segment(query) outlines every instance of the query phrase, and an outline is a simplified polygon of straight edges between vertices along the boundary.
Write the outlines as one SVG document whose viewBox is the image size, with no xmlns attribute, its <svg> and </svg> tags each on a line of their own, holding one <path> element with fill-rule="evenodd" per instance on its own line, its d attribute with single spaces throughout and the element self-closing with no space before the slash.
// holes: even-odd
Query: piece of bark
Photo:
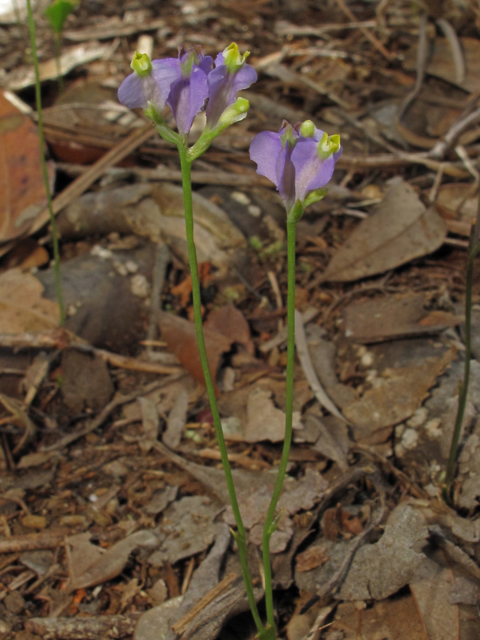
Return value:
<svg viewBox="0 0 480 640">
<path fill-rule="evenodd" d="M 121 639 L 133 635 L 140 613 L 135 613 L 127 616 L 118 615 L 100 616 L 93 616 L 89 618 L 78 617 L 74 618 L 34 618 L 26 622 L 25 629 L 30 632 L 41 636 L 43 640 L 99 640 L 112 640 Z"/>
<path fill-rule="evenodd" d="M 11 538 L 0 540 L 0 553 L 16 553 L 20 552 L 55 548 L 62 543 L 66 535 L 69 535 L 70 531 L 63 529 L 57 529 L 33 534 L 16 536 Z"/>
</svg>

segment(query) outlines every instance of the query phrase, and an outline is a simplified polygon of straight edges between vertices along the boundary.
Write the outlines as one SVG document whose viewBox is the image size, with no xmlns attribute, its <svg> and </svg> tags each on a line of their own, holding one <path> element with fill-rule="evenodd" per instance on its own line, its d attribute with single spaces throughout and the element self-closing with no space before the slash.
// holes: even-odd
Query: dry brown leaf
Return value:
<svg viewBox="0 0 480 640">
<path fill-rule="evenodd" d="M 431 333 L 436 333 L 462 322 L 463 318 L 444 311 L 434 311 L 429 313 L 424 309 L 428 299 L 424 293 L 416 294 L 409 293 L 400 295 L 384 296 L 380 298 L 362 300 L 351 304 L 343 310 L 345 337 L 357 343 L 373 343 L 403 337 L 409 337 Z"/>
<path fill-rule="evenodd" d="M 250 329 L 247 321 L 241 312 L 233 304 L 229 304 L 212 311 L 209 315 L 205 325 L 208 328 L 219 332 L 228 338 L 234 343 L 238 343 L 244 346 L 247 352 L 253 355 L 255 350 L 253 342 L 251 338 Z"/>
<path fill-rule="evenodd" d="M 296 557 L 296 571 L 303 572 L 309 571 L 322 565 L 329 560 L 329 556 L 325 547 L 312 545 Z"/>
<path fill-rule="evenodd" d="M 352 422 L 355 436 L 357 440 L 367 439 L 378 430 L 392 426 L 401 422 L 412 416 L 416 409 L 420 406 L 438 377 L 443 373 L 454 357 L 455 352 L 451 349 L 439 358 L 428 358 L 423 364 L 386 370 L 378 385 L 366 391 L 361 399 L 353 402 L 343 409 L 344 415 Z"/>
<path fill-rule="evenodd" d="M 24 273 L 17 269 L 12 269 L 0 275 L 0 333 L 12 334 L 28 332 L 35 333 L 53 329 L 58 326 L 59 318 L 58 306 L 55 302 L 42 298 L 43 286 L 31 273 Z"/>
<path fill-rule="evenodd" d="M 457 82 L 456 76 L 455 61 L 450 44 L 446 38 L 436 37 L 434 41 L 426 70 L 429 74 L 437 76 L 470 92 L 477 92 L 480 86 L 480 42 L 477 38 L 463 37 L 460 41 L 464 56 L 466 69 L 465 78 L 463 82 Z M 407 53 L 403 64 L 404 68 L 409 71 L 414 71 L 417 67 L 417 47 L 415 44 Z"/>
<path fill-rule="evenodd" d="M 429 640 L 424 628 L 414 600 L 410 595 L 402 598 L 376 602 L 372 608 L 365 610 L 360 609 L 358 603 L 344 603 L 339 606 L 335 620 L 329 629 L 329 634 L 337 634 L 330 637 L 340 637 L 344 640 L 358 640 L 359 638 L 371 640 Z M 454 640 L 453 636 L 449 640 Z"/>
<path fill-rule="evenodd" d="M 145 530 L 136 532 L 115 544 L 102 554 L 97 547 L 88 542 L 89 534 L 80 534 L 84 537 L 74 536 L 67 539 L 71 554 L 72 560 L 69 564 L 70 572 L 70 588 L 74 590 L 94 586 L 115 578 L 122 572 L 132 551 L 139 547 L 156 548 L 159 544 L 159 539 L 152 531 Z M 83 558 L 84 568 L 80 573 L 76 561 L 79 556 Z M 90 563 L 84 560 L 87 556 L 91 559 Z"/>
<path fill-rule="evenodd" d="M 0 241 L 4 242 L 16 238 L 28 229 L 38 213 L 42 210 L 46 203 L 46 192 L 40 162 L 40 145 L 35 125 L 0 93 Z"/>
<path fill-rule="evenodd" d="M 425 558 L 411 582 L 410 586 L 429 639 L 442 640 L 454 640 L 458 639 L 459 621 L 459 615 L 458 606 L 449 602 L 450 591 L 453 583 L 452 571 L 439 565 L 429 558 Z"/>
<path fill-rule="evenodd" d="M 162 337 L 167 343 L 169 351 L 175 354 L 182 365 L 196 381 L 204 385 L 204 378 L 197 344 L 195 326 L 192 322 L 166 312 L 160 312 L 159 317 L 159 324 Z M 204 333 L 209 367 L 212 378 L 214 381 L 222 354 L 229 351 L 231 347 L 231 340 L 220 333 L 204 327 Z"/>
<path fill-rule="evenodd" d="M 332 258 L 322 279 L 332 281 L 351 281 L 381 273 L 436 250 L 443 243 L 447 230 L 446 224 L 433 208 L 425 209 L 412 187 L 403 182 L 390 188 L 382 201 L 375 209 L 371 216 L 363 220 Z"/>
</svg>

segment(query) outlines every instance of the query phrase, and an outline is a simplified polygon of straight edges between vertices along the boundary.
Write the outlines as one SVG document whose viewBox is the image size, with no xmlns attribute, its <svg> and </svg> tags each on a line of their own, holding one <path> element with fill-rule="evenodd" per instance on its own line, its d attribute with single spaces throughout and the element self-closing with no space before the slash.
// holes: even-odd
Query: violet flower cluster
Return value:
<svg viewBox="0 0 480 640">
<path fill-rule="evenodd" d="M 254 68 L 245 63 L 249 53 L 240 55 L 237 44 L 233 43 L 214 59 L 210 56 L 204 55 L 200 47 L 195 47 L 187 51 L 180 51 L 178 58 L 168 58 L 151 61 L 146 54 L 136 53 L 131 64 L 133 71 L 122 83 L 118 91 L 119 101 L 129 108 L 142 108 L 156 124 L 163 123 L 161 113 L 166 105 L 171 109 L 180 135 L 184 138 L 188 135 L 195 117 L 206 106 L 206 124 L 205 131 L 209 138 L 213 137 L 226 127 L 246 117 L 249 105 L 248 101 L 242 98 L 237 98 L 237 92 L 248 87 L 256 81 L 257 75 Z"/>
<path fill-rule="evenodd" d="M 283 200 L 288 213 L 295 209 L 297 215 L 301 215 L 308 205 L 323 198 L 326 193 L 325 187 L 332 177 L 336 162 L 342 153 L 339 135 L 328 136 L 324 131 L 317 129 L 310 120 L 292 126 L 285 120 L 279 132 L 263 131 L 256 135 L 250 146 L 250 157 L 257 165 L 257 172 L 271 180 L 275 185 Z"/>
</svg>

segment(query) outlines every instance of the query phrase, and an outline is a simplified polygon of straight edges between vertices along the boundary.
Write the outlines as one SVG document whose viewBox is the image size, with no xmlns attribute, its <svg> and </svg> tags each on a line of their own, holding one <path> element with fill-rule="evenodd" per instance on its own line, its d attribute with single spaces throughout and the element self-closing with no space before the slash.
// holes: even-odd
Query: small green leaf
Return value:
<svg viewBox="0 0 480 640">
<path fill-rule="evenodd" d="M 58 34 L 62 32 L 64 24 L 67 18 L 79 4 L 79 0 L 54 0 L 47 8 L 44 13 L 49 21 L 52 28 L 55 33 Z"/>
</svg>

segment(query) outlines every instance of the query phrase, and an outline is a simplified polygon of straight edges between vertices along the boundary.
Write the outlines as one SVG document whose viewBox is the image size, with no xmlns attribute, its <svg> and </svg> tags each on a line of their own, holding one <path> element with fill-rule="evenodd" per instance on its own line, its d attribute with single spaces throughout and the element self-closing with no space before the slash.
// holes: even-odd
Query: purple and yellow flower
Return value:
<svg viewBox="0 0 480 640">
<path fill-rule="evenodd" d="M 209 98 L 206 110 L 207 125 L 208 129 L 215 129 L 226 109 L 236 102 L 238 92 L 251 86 L 257 79 L 257 73 L 251 65 L 246 64 L 246 60 L 249 55 L 247 51 L 241 56 L 238 47 L 234 42 L 215 58 L 215 68 L 208 74 Z"/>
<path fill-rule="evenodd" d="M 146 54 L 136 53 L 131 65 L 133 72 L 122 83 L 118 92 L 119 101 L 130 108 L 143 108 L 157 124 L 161 120 L 161 113 L 166 104 L 171 108 L 179 133 L 184 137 L 188 135 L 196 115 L 206 106 L 207 123 L 205 140 L 214 137 L 226 127 L 246 117 L 249 105 L 247 100 L 237 97 L 238 91 L 249 87 L 257 78 L 256 71 L 246 62 L 249 52 L 240 55 L 238 47 L 234 42 L 216 57 L 214 70 L 212 57 L 204 55 L 200 47 L 195 47 L 185 52 L 180 51 L 178 58 L 168 58 L 151 61 Z"/>
<path fill-rule="evenodd" d="M 314 126 L 313 122 L 307 120 L 303 123 L 292 126 L 285 120 L 279 132 L 264 131 L 256 135 L 250 146 L 250 157 L 257 165 L 257 173 L 268 178 L 274 183 L 282 198 L 289 212 L 297 202 L 304 207 L 326 195 L 324 189 L 332 177 L 336 162 L 342 153 L 339 134 L 330 136 Z"/>
</svg>

